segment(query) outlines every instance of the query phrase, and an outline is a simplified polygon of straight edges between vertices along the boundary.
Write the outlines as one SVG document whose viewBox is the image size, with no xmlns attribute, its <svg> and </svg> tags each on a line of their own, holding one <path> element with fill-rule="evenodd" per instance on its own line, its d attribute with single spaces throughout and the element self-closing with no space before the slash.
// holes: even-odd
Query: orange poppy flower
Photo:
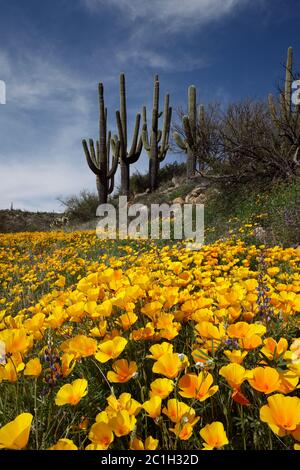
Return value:
<svg viewBox="0 0 300 470">
<path fill-rule="evenodd" d="M 290 397 L 280 394 L 276 394 L 268 398 L 268 404 L 261 407 L 260 412 L 260 417 L 261 421 L 266 422 L 275 434 L 281 437 L 294 431 L 300 423 L 300 399 L 297 397 Z"/>
<path fill-rule="evenodd" d="M 115 336 L 112 340 L 105 341 L 100 344 L 98 350 L 95 355 L 96 360 L 97 360 L 102 363 L 105 363 L 111 359 L 115 359 L 116 358 L 122 353 L 126 346 L 128 342 L 125 338 L 119 336 Z"/>
<path fill-rule="evenodd" d="M 180 355 L 176 353 L 166 353 L 158 359 L 158 361 L 154 363 L 152 370 L 155 373 L 163 375 L 170 379 L 177 377 L 179 373 L 185 366 L 184 360 L 186 359 L 185 355 L 182 362 Z"/>
<path fill-rule="evenodd" d="M 157 379 L 153 381 L 150 385 L 151 390 L 150 393 L 150 397 L 157 396 L 158 396 L 162 399 L 163 399 L 167 398 L 174 388 L 174 384 L 172 380 L 165 378 L 161 379 Z"/>
<path fill-rule="evenodd" d="M 219 389 L 218 385 L 212 386 L 213 382 L 213 376 L 209 373 L 200 372 L 200 375 L 192 374 L 187 374 L 182 377 L 179 381 L 180 395 L 186 398 L 194 398 L 200 401 L 203 401 L 215 394 Z"/>
<path fill-rule="evenodd" d="M 107 374 L 107 378 L 110 382 L 119 383 L 124 383 L 136 376 L 137 372 L 137 367 L 136 362 L 132 361 L 129 362 L 125 359 L 121 359 L 113 363 L 112 367 L 113 371 L 109 371 Z"/>
<path fill-rule="evenodd" d="M 205 440 L 204 449 L 202 450 L 211 450 L 215 448 L 219 449 L 220 448 L 229 443 L 226 433 L 224 429 L 223 423 L 219 422 L 214 422 L 207 425 L 200 430 L 200 436 Z"/>
<path fill-rule="evenodd" d="M 90 432 L 89 433 L 89 438 L 92 442 L 93 444 L 97 445 L 97 450 L 106 450 L 113 441 L 114 440 L 114 436 L 112 431 L 111 426 L 106 423 L 102 422 L 96 422 L 91 428 Z"/>
<path fill-rule="evenodd" d="M 280 376 L 276 369 L 269 367 L 257 367 L 250 372 L 247 380 L 251 386 L 253 388 L 258 391 L 268 394 L 273 392 L 279 389 L 280 385 Z"/>
</svg>

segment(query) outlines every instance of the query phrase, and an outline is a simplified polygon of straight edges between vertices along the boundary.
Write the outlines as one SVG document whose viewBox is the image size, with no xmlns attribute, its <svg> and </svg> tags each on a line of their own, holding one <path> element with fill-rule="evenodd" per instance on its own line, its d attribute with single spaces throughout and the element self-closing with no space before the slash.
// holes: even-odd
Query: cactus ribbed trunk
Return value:
<svg viewBox="0 0 300 470">
<path fill-rule="evenodd" d="M 187 159 L 192 161 L 187 163 L 187 173 L 189 172 L 191 173 L 186 176 L 190 177 L 195 175 L 196 167 L 196 154 L 195 150 L 197 135 L 197 119 L 196 112 L 197 114 L 196 93 L 196 89 L 194 86 L 190 86 L 188 92 L 189 119 L 190 127 L 191 132 L 193 141 L 193 145 L 189 148 L 187 158 Z"/>
<path fill-rule="evenodd" d="M 100 174 L 97 178 L 97 185 L 99 184 L 98 194 L 99 194 L 99 200 L 100 204 L 106 203 L 108 196 L 107 171 L 107 156 L 106 133 L 106 113 L 104 99 L 104 92 L 103 85 L 101 82 L 99 85 L 99 111 L 100 109 L 99 118 L 99 142 L 100 150 L 98 158 L 99 158 L 99 166 L 102 170 Z M 98 182 L 99 178 L 99 183 Z"/>
<path fill-rule="evenodd" d="M 152 132 L 150 142 L 150 157 L 149 166 L 150 188 L 151 192 L 158 188 L 158 173 L 159 169 L 158 152 L 157 142 L 158 134 L 158 118 L 159 108 L 158 110 L 159 104 L 159 82 L 157 79 L 154 84 L 153 108 L 152 117 Z"/>
<path fill-rule="evenodd" d="M 200 107 L 199 117 L 197 120 L 197 92 L 195 86 L 191 85 L 188 89 L 188 115 L 184 115 L 182 119 L 183 131 L 184 137 L 175 131 L 173 135 L 175 142 L 181 150 L 182 150 L 186 153 L 187 159 L 186 169 L 187 179 L 189 179 L 196 174 L 197 166 L 197 159 L 199 167 L 203 164 L 199 159 L 199 144 L 198 125 L 201 128 L 205 126 L 205 112 L 203 104 Z"/>
<path fill-rule="evenodd" d="M 195 155 L 192 149 L 188 148 L 187 153 L 187 159 L 186 163 L 187 173 L 187 178 L 190 178 L 195 175 L 196 165 L 196 160 Z"/>
<path fill-rule="evenodd" d="M 290 46 L 288 49 L 287 58 L 286 68 L 285 89 L 284 95 L 285 97 L 285 106 L 288 113 L 292 112 L 291 111 L 292 105 L 291 99 L 292 93 L 293 73 L 292 75 L 293 61 L 293 50 Z"/>
<path fill-rule="evenodd" d="M 128 150 L 127 123 L 126 89 L 125 74 L 120 74 L 120 110 L 116 112 L 116 118 L 118 130 L 118 136 L 114 137 L 112 142 L 113 148 L 115 147 L 117 142 L 119 142 L 120 150 L 118 157 L 119 157 L 121 172 L 121 186 L 120 191 L 122 195 L 130 196 L 130 165 L 137 162 L 142 151 L 142 140 L 139 136 L 140 122 L 140 114 L 136 115 L 135 127 L 133 134 L 131 148 Z"/>
<path fill-rule="evenodd" d="M 96 177 L 97 193 L 98 191 L 99 204 L 105 204 L 107 201 L 108 196 L 107 189 L 107 185 L 106 181 L 101 181 L 102 179 L 98 174 Z"/>
<path fill-rule="evenodd" d="M 155 191 L 158 187 L 159 186 L 158 175 L 159 167 L 159 163 L 158 159 L 154 160 L 155 159 L 150 159 L 149 164 L 149 184 L 150 190 L 151 192 Z"/>
<path fill-rule="evenodd" d="M 148 134 L 146 106 L 143 109 L 143 123 L 142 138 L 144 147 L 148 154 L 149 160 L 149 188 L 151 192 L 156 190 L 159 185 L 158 177 L 160 164 L 165 158 L 169 147 L 169 137 L 172 109 L 169 105 L 169 94 L 166 95 L 165 100 L 164 110 L 161 114 L 159 111 L 159 80 L 158 76 L 155 76 L 154 83 L 153 101 L 151 131 Z M 161 116 L 163 116 L 163 130 L 159 131 L 158 121 Z"/>
<path fill-rule="evenodd" d="M 121 178 L 121 187 L 120 191 L 121 195 L 128 196 L 129 196 L 130 190 L 130 174 L 129 165 L 128 165 L 123 161 L 121 160 L 120 164 Z"/>
</svg>

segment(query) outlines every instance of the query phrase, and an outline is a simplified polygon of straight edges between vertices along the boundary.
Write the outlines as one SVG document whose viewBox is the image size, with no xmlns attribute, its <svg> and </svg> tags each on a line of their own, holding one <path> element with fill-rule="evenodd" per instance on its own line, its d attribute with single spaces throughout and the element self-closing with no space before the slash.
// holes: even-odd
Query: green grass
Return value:
<svg viewBox="0 0 300 470">
<path fill-rule="evenodd" d="M 211 241 L 219 238 L 225 236 L 233 225 L 240 226 L 246 223 L 256 223 L 266 231 L 266 243 L 274 245 L 280 244 L 284 246 L 300 244 L 300 181 L 298 180 L 293 182 L 276 184 L 266 187 L 254 187 L 246 186 L 222 188 L 220 194 L 212 195 L 205 205 L 205 226 L 210 234 L 207 239 Z"/>
</svg>

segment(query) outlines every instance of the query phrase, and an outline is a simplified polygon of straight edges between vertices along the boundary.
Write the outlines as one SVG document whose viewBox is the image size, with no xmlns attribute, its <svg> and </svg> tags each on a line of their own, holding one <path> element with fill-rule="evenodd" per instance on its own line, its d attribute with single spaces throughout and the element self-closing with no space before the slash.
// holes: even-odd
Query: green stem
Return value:
<svg viewBox="0 0 300 470">
<path fill-rule="evenodd" d="M 34 391 L 34 405 L 35 423 L 35 430 L 36 446 L 36 450 L 40 449 L 39 448 L 38 431 L 38 418 L 37 399 L 37 378 L 35 378 Z"/>
</svg>

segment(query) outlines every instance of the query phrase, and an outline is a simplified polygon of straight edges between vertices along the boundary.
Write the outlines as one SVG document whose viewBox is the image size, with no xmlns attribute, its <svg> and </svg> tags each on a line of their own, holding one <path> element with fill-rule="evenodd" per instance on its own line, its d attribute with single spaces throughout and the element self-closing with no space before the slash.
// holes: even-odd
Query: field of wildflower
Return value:
<svg viewBox="0 0 300 470">
<path fill-rule="evenodd" d="M 181 242 L 165 245 L 147 241 L 113 241 L 97 239 L 94 232 L 0 234 L 0 448 L 11 449 L 105 450 L 204 449 L 245 450 L 300 449 L 300 255 L 299 249 L 259 246 L 234 238 L 203 246 L 200 251 L 188 251 Z"/>
</svg>

